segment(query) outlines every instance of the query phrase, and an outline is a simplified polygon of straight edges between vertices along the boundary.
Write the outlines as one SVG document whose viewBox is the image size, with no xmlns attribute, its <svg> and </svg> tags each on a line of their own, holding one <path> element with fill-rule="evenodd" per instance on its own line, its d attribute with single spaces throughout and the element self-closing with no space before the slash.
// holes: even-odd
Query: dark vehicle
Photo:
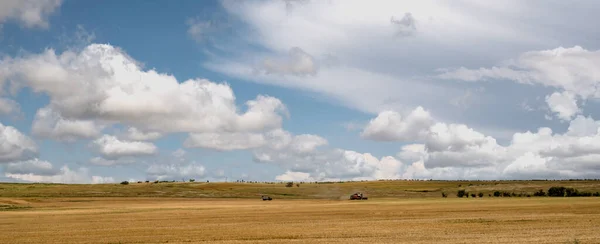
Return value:
<svg viewBox="0 0 600 244">
<path fill-rule="evenodd" d="M 273 199 L 271 197 L 267 196 L 262 196 L 262 200 L 265 201 L 270 201 Z"/>
<path fill-rule="evenodd" d="M 349 199 L 350 200 L 367 200 L 368 198 L 369 197 L 363 196 L 363 194 L 359 192 L 356 193 L 352 194 Z"/>
</svg>

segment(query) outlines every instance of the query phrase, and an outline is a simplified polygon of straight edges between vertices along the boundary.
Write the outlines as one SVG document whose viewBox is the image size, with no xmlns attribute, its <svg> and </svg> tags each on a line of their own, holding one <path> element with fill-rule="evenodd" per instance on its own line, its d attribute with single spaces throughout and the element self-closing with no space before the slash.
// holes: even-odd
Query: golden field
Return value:
<svg viewBox="0 0 600 244">
<path fill-rule="evenodd" d="M 600 197 L 501 197 L 459 198 L 455 196 L 457 189 L 466 189 L 470 192 L 483 192 L 495 190 L 522 192 L 544 190 L 553 185 L 571 187 L 587 191 L 596 191 L 599 181 L 548 182 L 544 181 L 516 182 L 444 182 L 382 181 L 378 182 L 352 182 L 329 184 L 303 184 L 298 187 L 287 187 L 283 184 L 189 183 L 147 183 L 88 185 L 33 184 L 0 184 L 0 243 L 345 243 L 349 242 L 358 243 L 600 243 Z M 363 191 L 368 194 L 370 200 L 354 201 L 345 200 L 354 191 Z M 261 201 L 260 194 L 267 194 L 273 197 L 273 201 Z M 441 191 L 448 192 L 449 198 L 441 198 Z"/>
<path fill-rule="evenodd" d="M 0 199 L 1 202 L 30 207 L 0 212 L 0 243 L 246 243 L 342 243 L 346 242 L 363 243 L 577 243 L 600 243 L 600 198 L 517 198 L 445 199 L 441 198 L 417 199 L 378 199 L 358 201 L 338 200 L 283 200 L 263 201 L 259 199 L 121 198 L 54 198 L 50 199 Z"/>
</svg>

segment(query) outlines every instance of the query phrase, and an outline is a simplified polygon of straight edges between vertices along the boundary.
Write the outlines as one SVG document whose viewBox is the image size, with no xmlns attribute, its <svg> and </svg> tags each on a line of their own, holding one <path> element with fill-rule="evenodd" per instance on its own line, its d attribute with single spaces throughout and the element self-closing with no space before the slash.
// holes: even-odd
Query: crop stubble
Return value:
<svg viewBox="0 0 600 244">
<path fill-rule="evenodd" d="M 597 229 L 600 224 L 600 198 L 580 198 L 432 199 L 378 199 L 363 201 L 331 200 L 276 200 L 264 202 L 259 199 L 100 198 L 72 198 L 4 199 L 0 201 L 24 207 L 0 212 L 0 242 L 5 243 L 234 243 L 340 243 L 349 241 L 363 243 L 565 243 L 577 239 L 582 243 L 600 243 L 600 234 Z"/>
</svg>

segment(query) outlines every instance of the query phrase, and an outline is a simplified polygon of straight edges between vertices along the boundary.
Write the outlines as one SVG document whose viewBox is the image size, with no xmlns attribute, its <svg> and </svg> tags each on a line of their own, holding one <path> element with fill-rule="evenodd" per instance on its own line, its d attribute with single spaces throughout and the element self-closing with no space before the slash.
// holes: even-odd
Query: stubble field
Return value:
<svg viewBox="0 0 600 244">
<path fill-rule="evenodd" d="M 27 193 L 27 185 L 17 185 L 18 193 L 26 196 L 15 196 L 15 191 L 8 190 L 9 185 L 3 185 L 0 197 L 0 234 L 0 243 L 345 243 L 349 242 L 356 243 L 600 243 L 600 197 L 575 197 L 571 198 L 541 197 L 503 197 L 463 198 L 434 196 L 428 191 L 421 191 L 422 197 L 410 193 L 410 197 L 390 197 L 370 195 L 369 200 L 351 201 L 341 198 L 333 199 L 301 197 L 276 198 L 272 201 L 262 201 L 260 197 L 236 198 L 192 197 L 147 197 L 115 196 L 96 197 L 74 196 L 58 197 L 62 191 L 53 190 L 57 196 L 51 196 L 43 185 L 37 185 Z M 127 186 L 86 186 L 99 188 L 118 187 L 124 193 Z M 71 195 L 76 195 L 74 189 L 81 186 L 62 186 L 70 189 Z M 280 191 L 293 191 L 282 186 Z M 587 187 L 596 189 L 591 182 Z"/>
</svg>

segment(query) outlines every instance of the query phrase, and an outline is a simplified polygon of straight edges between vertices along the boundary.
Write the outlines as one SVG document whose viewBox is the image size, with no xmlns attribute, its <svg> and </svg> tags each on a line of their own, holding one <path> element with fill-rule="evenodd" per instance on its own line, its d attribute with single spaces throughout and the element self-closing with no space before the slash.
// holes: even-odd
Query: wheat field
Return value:
<svg viewBox="0 0 600 244">
<path fill-rule="evenodd" d="M 469 198 L 381 198 L 358 201 L 318 199 L 276 199 L 267 202 L 259 199 L 161 198 L 127 197 L 105 198 L 0 198 L 0 205 L 7 206 L 0 213 L 0 243 L 349 243 L 583 243 L 600 243 L 600 198 Z"/>
</svg>

